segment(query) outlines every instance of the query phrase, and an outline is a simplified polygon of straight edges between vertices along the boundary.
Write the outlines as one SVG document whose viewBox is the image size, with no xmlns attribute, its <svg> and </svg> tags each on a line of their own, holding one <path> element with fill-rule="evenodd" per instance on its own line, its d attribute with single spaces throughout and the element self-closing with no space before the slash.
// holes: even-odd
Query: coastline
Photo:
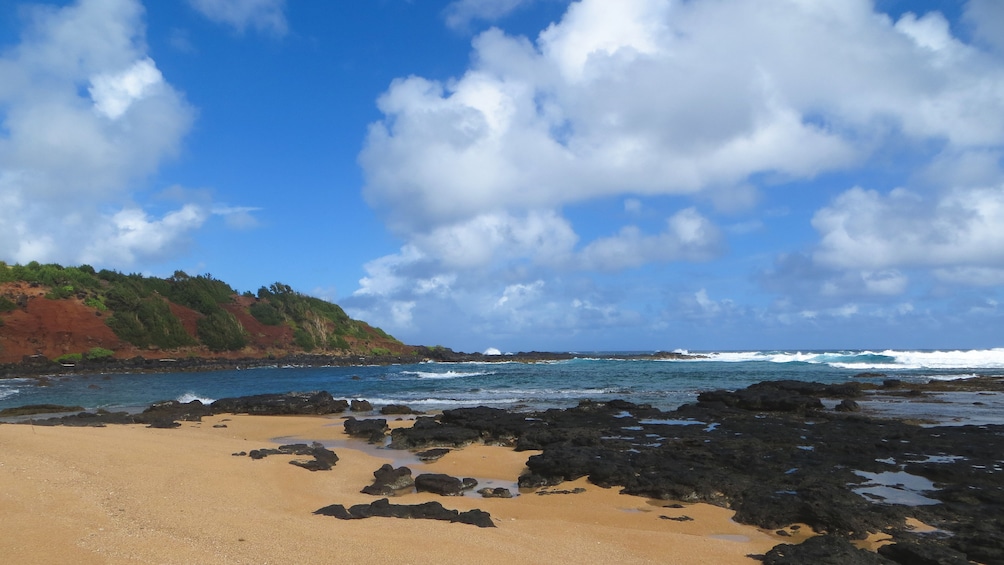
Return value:
<svg viewBox="0 0 1004 565">
<path fill-rule="evenodd" d="M 49 376 L 130 373 L 199 372 L 278 366 L 317 367 L 332 366 L 344 367 L 374 365 L 411 364 L 425 362 L 460 363 L 468 362 L 489 363 L 533 363 L 559 361 L 590 357 L 591 355 L 567 352 L 523 352 L 494 355 L 455 352 L 447 348 L 418 346 L 411 355 L 334 355 L 301 353 L 278 357 L 264 356 L 242 357 L 200 357 L 196 356 L 174 357 L 167 351 L 162 357 L 104 358 L 97 360 L 81 360 L 70 363 L 57 363 L 41 355 L 26 356 L 21 362 L 0 364 L 0 379 L 31 377 L 42 378 Z M 698 359 L 705 356 L 670 352 L 633 354 L 604 354 L 603 358 L 626 360 Z"/>
<path fill-rule="evenodd" d="M 974 390 L 980 406 L 1004 387 L 1001 377 L 913 385 L 888 378 L 881 386 L 860 382 L 763 381 L 735 391 L 711 390 L 698 395 L 697 402 L 668 411 L 623 400 L 581 401 L 577 407 L 529 412 L 484 407 L 451 409 L 421 416 L 406 406 L 388 405 L 378 411 L 367 402 L 336 399 L 326 392 L 267 394 L 220 399 L 212 403 L 170 401 L 154 403 L 141 413 L 97 411 L 0 426 L 0 486 L 14 518 L 0 517 L 0 526 L 31 539 L 0 548 L 30 559 L 36 529 L 46 536 L 80 540 L 90 523 L 107 523 L 118 514 L 108 505 L 81 517 L 106 492 L 132 491 L 145 502 L 132 504 L 131 518 L 146 520 L 152 530 L 173 532 L 177 527 L 143 512 L 166 513 L 176 520 L 232 508 L 237 517 L 212 516 L 226 525 L 224 533 L 206 526 L 213 543 L 241 556 L 222 563 L 267 562 L 260 552 L 251 558 L 219 534 L 256 528 L 259 521 L 278 520 L 275 532 L 295 521 L 288 535 L 302 544 L 315 543 L 327 533 L 301 537 L 317 523 L 302 523 L 304 514 L 322 513 L 338 533 L 354 533 L 384 546 L 396 543 L 399 524 L 429 520 L 353 520 L 375 514 L 433 518 L 467 523 L 412 526 L 420 533 L 406 543 L 421 559 L 397 549 L 379 556 L 413 562 L 445 562 L 435 551 L 443 546 L 466 558 L 493 547 L 501 562 L 534 563 L 573 558 L 582 562 L 691 563 L 711 549 L 726 552 L 713 562 L 738 563 L 766 555 L 766 563 L 846 563 L 850 552 L 907 564 L 945 556 L 996 564 L 1004 554 L 1000 532 L 1000 453 L 1004 452 L 1002 425 L 884 418 L 865 407 L 877 398 L 942 407 L 955 404 L 940 394 L 947 389 Z M 415 473 L 442 473 L 521 493 L 516 499 L 448 498 L 412 492 L 391 502 L 360 493 L 383 465 L 418 467 L 418 451 L 452 447 L 446 458 L 415 468 Z M 517 548 L 542 546 L 562 551 L 541 561 Z M 219 496 L 232 490 L 231 478 L 256 497 L 222 500 Z M 319 441 L 342 457 L 337 466 L 314 472 L 331 452 L 312 442 Z M 485 521 L 509 535 L 460 532 L 485 529 Z M 108 542 L 114 547 L 145 532 L 129 532 Z M 430 503 L 439 507 L 435 516 L 414 510 Z M 59 551 L 94 550 L 79 541 Z M 46 529 L 49 522 L 70 524 L 68 531 Z M 256 498 L 264 488 L 277 495 L 265 501 Z M 692 558 L 649 554 L 650 548 Z M 394 449 L 377 448 L 356 438 L 365 438 Z M 362 524 L 385 523 L 383 530 L 362 528 Z M 723 519 L 707 523 L 708 512 Z M 267 475 L 248 469 L 273 469 Z"/>
<path fill-rule="evenodd" d="M 660 509 L 663 504 L 590 484 L 583 479 L 563 484 L 560 489 L 586 489 L 581 493 L 540 496 L 528 491 L 512 499 L 487 499 L 414 493 L 392 499 L 395 504 L 414 504 L 434 500 L 461 511 L 478 508 L 490 513 L 496 529 L 432 521 L 384 518 L 344 521 L 311 513 L 324 505 L 368 503 L 375 499 L 358 491 L 373 480 L 372 472 L 392 459 L 375 455 L 344 434 L 341 417 L 216 415 L 167 431 L 132 425 L 85 428 L 0 425 L 0 441 L 5 447 L 0 473 L 5 510 L 0 516 L 2 554 L 17 563 L 264 563 L 269 562 L 328 563 L 335 559 L 360 562 L 469 563 L 474 555 L 483 563 L 551 563 L 564 560 L 585 563 L 755 563 L 749 554 L 762 554 L 777 544 L 794 540 L 731 521 L 731 511 L 706 504 L 689 504 L 683 509 Z M 515 481 L 530 454 L 498 446 L 472 445 L 416 470 Z M 338 464 L 330 471 L 312 472 L 288 464 L 288 455 L 254 461 L 231 453 L 276 445 L 279 437 L 337 443 Z M 659 518 L 672 513 L 689 515 L 691 522 Z"/>
</svg>

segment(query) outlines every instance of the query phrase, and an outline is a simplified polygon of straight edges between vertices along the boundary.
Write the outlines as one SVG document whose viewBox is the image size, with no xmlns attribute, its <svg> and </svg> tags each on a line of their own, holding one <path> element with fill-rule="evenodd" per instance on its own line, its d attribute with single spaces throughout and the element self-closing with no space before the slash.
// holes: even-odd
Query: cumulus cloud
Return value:
<svg viewBox="0 0 1004 565">
<path fill-rule="evenodd" d="M 658 235 L 645 235 L 635 226 L 624 227 L 616 236 L 597 239 L 584 248 L 574 262 L 582 268 L 609 271 L 642 266 L 646 264 L 681 260 L 698 261 L 711 259 L 721 251 L 722 236 L 718 228 L 691 207 L 674 215 L 666 221 L 666 230 Z"/>
<path fill-rule="evenodd" d="M 117 266 L 145 258 L 160 257 L 184 245 L 188 235 L 205 221 L 206 211 L 193 204 L 154 218 L 133 203 L 131 193 L 166 160 L 175 155 L 193 120 L 193 110 L 165 79 L 146 51 L 143 35 L 142 6 L 134 0 L 83 0 L 62 8 L 33 8 L 28 11 L 23 42 L 0 52 L 0 257 L 17 261 L 106 261 Z"/>
<path fill-rule="evenodd" d="M 818 211 L 812 221 L 822 238 L 814 257 L 823 264 L 841 268 L 880 269 L 905 266 L 944 267 L 987 265 L 1004 265 L 1004 185 L 987 188 L 963 188 L 950 190 L 938 196 L 927 196 L 898 188 L 886 195 L 856 187 L 840 195 L 828 206 Z"/>
<path fill-rule="evenodd" d="M 698 206 L 709 202 L 719 214 L 740 214 L 755 208 L 771 185 L 807 181 L 828 173 L 861 172 L 899 150 L 930 165 L 924 184 L 889 192 L 850 189 L 817 212 L 812 223 L 821 236 L 819 245 L 801 255 L 810 274 L 800 285 L 832 313 L 849 314 L 836 301 L 904 295 L 915 281 L 911 268 L 940 268 L 943 280 L 964 278 L 958 268 L 1000 268 L 1001 241 L 1000 150 L 1004 136 L 1004 75 L 993 30 L 1000 11 L 991 0 L 972 0 L 965 9 L 977 41 L 967 44 L 940 13 L 907 13 L 895 19 L 879 12 L 871 0 L 763 1 L 583 0 L 571 3 L 563 17 L 532 38 L 513 36 L 494 28 L 474 37 L 470 67 L 454 78 L 440 81 L 418 76 L 396 79 L 377 101 L 384 118 L 371 125 L 359 161 L 365 175 L 364 195 L 396 235 L 423 254 L 423 261 L 454 273 L 456 284 L 494 264 L 499 274 L 518 272 L 519 264 L 549 265 L 558 272 L 631 269 L 655 263 L 712 260 L 724 251 L 727 239 L 769 227 L 770 217 L 738 223 L 724 231 Z M 623 201 L 625 214 L 655 213 L 650 203 L 667 196 L 695 201 L 678 207 L 661 232 L 652 233 L 632 224 L 615 226 L 614 235 L 586 237 L 565 210 L 588 203 Z M 454 2 L 449 9 L 462 21 L 493 18 L 519 6 L 516 0 L 485 3 Z M 524 277 L 508 284 L 531 284 L 535 279 Z M 948 184 L 934 182 L 936 175 L 955 180 Z"/>
<path fill-rule="evenodd" d="M 279 36 L 287 34 L 288 25 L 285 15 L 285 0 L 188 0 L 191 6 L 207 18 L 215 22 L 231 26 L 242 33 L 249 28 Z"/>
<path fill-rule="evenodd" d="M 786 178 L 806 178 L 859 164 L 889 131 L 919 139 L 946 139 L 959 146 L 981 146 L 1004 136 L 1004 78 L 983 53 L 953 38 L 941 15 L 906 15 L 897 23 L 875 13 L 870 2 L 862 0 L 805 3 L 781 0 L 754 5 L 737 1 L 677 3 L 666 0 L 628 0 L 616 3 L 587 0 L 571 4 L 563 19 L 547 28 L 533 41 L 492 29 L 475 38 L 472 68 L 446 83 L 413 76 L 395 81 L 377 103 L 386 118 L 372 125 L 359 160 L 366 174 L 365 195 L 398 233 L 408 237 L 481 215 L 520 210 L 548 209 L 628 192 L 638 196 L 714 192 L 744 185 L 752 175 L 771 174 Z"/>
</svg>

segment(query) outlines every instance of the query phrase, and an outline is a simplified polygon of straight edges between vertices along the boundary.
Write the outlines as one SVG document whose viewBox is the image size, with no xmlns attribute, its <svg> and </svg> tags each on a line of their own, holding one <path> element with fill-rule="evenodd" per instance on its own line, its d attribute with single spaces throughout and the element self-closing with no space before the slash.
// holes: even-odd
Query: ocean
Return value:
<svg viewBox="0 0 1004 565">
<path fill-rule="evenodd" d="M 692 360 L 626 360 L 609 358 L 611 354 L 585 353 L 571 360 L 533 363 L 498 362 L 482 363 L 424 363 L 382 366 L 331 367 L 274 366 L 242 370 L 204 372 L 51 376 L 43 385 L 37 378 L 0 379 L 0 409 L 31 404 L 79 405 L 90 411 L 96 409 L 138 411 L 156 401 L 175 399 L 184 402 L 197 399 L 205 403 L 219 398 L 269 393 L 326 390 L 337 398 L 368 400 L 375 405 L 405 404 L 417 410 L 430 411 L 477 405 L 523 410 L 570 407 L 585 399 L 596 400 L 622 399 L 669 410 L 695 400 L 699 392 L 715 389 L 738 389 L 759 381 L 788 379 L 834 383 L 856 380 L 880 383 L 886 378 L 910 382 L 959 379 L 979 375 L 1004 376 L 1004 348 L 962 351 L 815 351 L 690 352 L 705 357 Z M 986 394 L 970 399 L 962 393 L 943 397 L 947 402 L 873 406 L 889 413 L 927 411 L 936 418 L 961 422 L 1004 423 L 1004 395 Z M 860 377 L 860 373 L 878 373 L 882 376 Z"/>
</svg>

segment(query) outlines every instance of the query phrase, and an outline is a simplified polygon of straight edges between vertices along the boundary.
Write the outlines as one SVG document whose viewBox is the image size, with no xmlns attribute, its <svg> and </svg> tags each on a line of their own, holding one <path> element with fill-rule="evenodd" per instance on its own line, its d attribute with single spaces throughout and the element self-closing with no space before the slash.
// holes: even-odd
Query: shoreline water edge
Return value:
<svg viewBox="0 0 1004 565">
<path fill-rule="evenodd" d="M 205 454 L 184 464 L 168 459 L 137 468 L 137 472 L 182 476 L 194 466 L 231 467 L 235 458 L 293 462 L 300 475 L 268 463 L 270 476 L 255 475 L 261 489 L 274 488 L 273 481 L 295 481 L 327 472 L 340 487 L 315 485 L 316 492 L 295 492 L 302 516 L 284 515 L 284 520 L 309 520 L 311 532 L 345 532 L 369 523 L 370 543 L 388 543 L 403 527 L 367 517 L 433 518 L 403 522 L 412 534 L 432 528 L 445 541 L 439 546 L 410 539 L 410 562 L 462 562 L 443 558 L 440 548 L 482 552 L 488 543 L 501 562 L 546 562 L 550 560 L 514 549 L 530 535 L 514 514 L 540 521 L 554 537 L 574 525 L 570 518 L 546 518 L 562 508 L 575 514 L 627 508 L 595 517 L 590 535 L 619 538 L 616 547 L 570 548 L 554 539 L 548 542 L 581 562 L 609 561 L 613 550 L 623 562 L 822 563 L 1004 563 L 1004 426 L 960 421 L 913 420 L 881 414 L 882 402 L 944 405 L 953 393 L 996 399 L 1004 390 L 1001 376 L 912 383 L 890 378 L 829 383 L 789 380 L 763 381 L 736 390 L 707 390 L 672 411 L 620 400 L 585 400 L 570 408 L 527 411 L 485 407 L 454 408 L 421 415 L 408 407 L 338 399 L 325 392 L 257 395 L 204 402 L 160 401 L 137 413 L 102 411 L 31 417 L 27 426 L 0 425 L 0 438 L 32 453 L 54 447 L 44 443 L 54 425 L 84 446 L 108 432 L 78 428 L 98 426 L 136 430 L 137 424 L 152 427 L 150 440 L 164 441 L 173 433 L 235 434 L 257 442 L 237 452 Z M 0 474 L 6 492 L 39 495 L 42 508 L 65 495 L 18 474 L 18 459 L 8 447 Z M 366 470 L 338 479 L 347 453 L 371 457 Z M 727 518 L 701 534 L 696 513 L 721 508 Z M 235 557 L 220 558 L 219 563 L 264 562 L 263 553 L 245 553 L 238 542 Z M 14 493 L 7 522 L 33 512 L 18 505 L 32 505 Z M 176 562 L 151 549 L 144 557 L 96 562 Z M 95 549 L 82 537 L 63 550 L 94 555 Z M 95 515 L 116 523 L 114 503 L 100 503 Z M 332 558 L 334 549 L 318 548 L 310 563 Z M 98 479 L 99 468 L 62 470 Z M 285 429 L 282 422 L 308 420 L 305 428 Z M 471 477 L 481 477 L 483 494 L 475 497 Z M 731 521 L 742 533 L 715 534 Z M 479 466 L 477 458 L 503 458 L 507 464 L 493 463 Z M 112 551 L 119 540 L 104 540 L 101 551 Z M 444 462 L 423 470 L 422 458 Z M 338 525 L 321 526 L 316 520 L 333 517 Z M 226 545 L 216 532 L 204 541 Z M 688 531 L 689 545 L 681 549 L 679 536 Z M 490 528 L 504 533 L 472 533 Z M 25 527 L 7 524 L 21 535 Z"/>
</svg>

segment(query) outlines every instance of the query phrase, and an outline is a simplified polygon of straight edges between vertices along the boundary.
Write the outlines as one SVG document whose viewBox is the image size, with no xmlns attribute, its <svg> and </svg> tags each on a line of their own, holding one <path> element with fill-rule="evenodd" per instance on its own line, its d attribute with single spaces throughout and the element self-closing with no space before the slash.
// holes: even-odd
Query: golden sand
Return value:
<svg viewBox="0 0 1004 565">
<path fill-rule="evenodd" d="M 347 521 L 311 514 L 325 505 L 369 503 L 375 499 L 358 491 L 373 481 L 372 472 L 385 463 L 399 464 L 384 450 L 375 450 L 345 436 L 340 418 L 308 417 L 216 416 L 168 430 L 129 426 L 83 428 L 0 425 L 0 555 L 6 564 L 180 564 L 483 563 L 675 563 L 754 564 L 748 554 L 763 554 L 776 544 L 795 541 L 731 521 L 731 511 L 700 503 L 679 509 L 662 507 L 665 503 L 629 496 L 579 480 L 550 490 L 584 488 L 586 492 L 543 496 L 527 491 L 512 499 L 484 499 L 475 496 L 443 497 L 418 492 L 391 499 L 394 504 L 414 504 L 434 500 L 459 511 L 479 508 L 492 514 L 496 529 L 436 521 L 381 518 Z M 501 447 L 470 446 L 429 465 L 409 465 L 415 474 L 437 472 L 512 485 L 530 454 Z M 295 456 L 277 455 L 258 460 L 231 455 L 236 452 L 275 446 L 274 438 L 335 442 L 340 460 L 332 471 L 311 472 L 287 463 Z M 693 521 L 666 520 L 685 515 Z"/>
</svg>

